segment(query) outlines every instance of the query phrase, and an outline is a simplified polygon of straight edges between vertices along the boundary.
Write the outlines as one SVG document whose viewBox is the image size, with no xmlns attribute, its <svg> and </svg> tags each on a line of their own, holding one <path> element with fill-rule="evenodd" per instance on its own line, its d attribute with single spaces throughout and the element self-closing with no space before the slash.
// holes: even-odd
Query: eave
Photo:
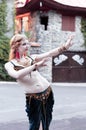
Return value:
<svg viewBox="0 0 86 130">
<path fill-rule="evenodd" d="M 56 11 L 64 14 L 79 15 L 80 16 L 81 15 L 86 16 L 86 8 L 78 7 L 71 6 L 62 4 L 52 0 L 31 0 L 30 2 L 23 7 L 20 8 L 16 8 L 16 15 L 18 15 L 30 12 L 41 10 L 56 10 Z M 40 2 L 42 2 L 43 6 L 41 8 L 40 6 Z"/>
</svg>

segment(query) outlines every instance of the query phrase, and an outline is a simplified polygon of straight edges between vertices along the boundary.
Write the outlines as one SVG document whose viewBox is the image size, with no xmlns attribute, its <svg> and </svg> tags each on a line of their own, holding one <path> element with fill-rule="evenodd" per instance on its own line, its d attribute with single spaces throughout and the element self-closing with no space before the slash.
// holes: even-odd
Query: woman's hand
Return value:
<svg viewBox="0 0 86 130">
<path fill-rule="evenodd" d="M 71 47 L 73 44 L 72 39 L 73 41 L 74 35 L 73 35 L 69 36 L 69 37 L 65 45 L 64 45 L 66 49 L 70 49 L 68 48 Z"/>
<path fill-rule="evenodd" d="M 40 61 L 35 63 L 36 70 L 37 69 L 40 67 L 47 66 L 46 62 L 50 59 L 48 58 L 44 58 L 44 59 Z"/>
</svg>

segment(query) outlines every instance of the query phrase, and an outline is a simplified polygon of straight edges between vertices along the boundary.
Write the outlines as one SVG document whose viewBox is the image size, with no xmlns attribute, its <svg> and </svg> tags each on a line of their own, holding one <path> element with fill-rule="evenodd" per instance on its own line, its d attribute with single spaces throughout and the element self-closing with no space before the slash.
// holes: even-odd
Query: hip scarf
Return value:
<svg viewBox="0 0 86 130">
<path fill-rule="evenodd" d="M 39 130 L 40 122 L 41 120 L 42 122 L 43 130 L 49 130 L 49 126 L 52 119 L 52 115 L 54 100 L 53 93 L 51 87 L 48 87 L 45 91 L 38 93 L 26 93 L 26 110 L 30 125 L 30 126 L 29 130 Z"/>
<path fill-rule="evenodd" d="M 29 98 L 31 101 L 31 98 L 33 98 L 44 102 L 45 101 L 47 100 L 49 96 L 51 91 L 52 91 L 51 87 L 49 86 L 45 91 L 37 93 L 26 93 L 26 98 Z"/>
</svg>

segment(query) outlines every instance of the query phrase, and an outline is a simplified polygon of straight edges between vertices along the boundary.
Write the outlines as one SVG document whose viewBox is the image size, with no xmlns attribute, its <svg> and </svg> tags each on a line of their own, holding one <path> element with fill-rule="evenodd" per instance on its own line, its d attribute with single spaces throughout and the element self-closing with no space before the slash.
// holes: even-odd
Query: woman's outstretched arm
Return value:
<svg viewBox="0 0 86 130">
<path fill-rule="evenodd" d="M 66 43 L 62 45 L 61 46 L 51 50 L 42 54 L 37 55 L 35 59 L 37 61 L 39 61 L 43 59 L 43 58 L 50 57 L 57 55 L 69 49 L 69 47 L 71 47 L 73 43 L 72 44 L 72 40 L 74 36 L 75 35 L 71 35 L 68 39 Z"/>
</svg>

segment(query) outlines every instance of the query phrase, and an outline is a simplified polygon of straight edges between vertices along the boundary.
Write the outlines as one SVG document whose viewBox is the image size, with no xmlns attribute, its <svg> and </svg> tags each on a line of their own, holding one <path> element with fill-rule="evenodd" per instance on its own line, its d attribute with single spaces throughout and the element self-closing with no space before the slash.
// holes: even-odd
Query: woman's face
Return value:
<svg viewBox="0 0 86 130">
<path fill-rule="evenodd" d="M 19 47 L 18 48 L 19 53 L 24 54 L 22 53 L 28 52 L 29 47 L 30 49 L 30 44 L 26 38 L 25 40 L 21 41 L 21 43 Z"/>
</svg>

